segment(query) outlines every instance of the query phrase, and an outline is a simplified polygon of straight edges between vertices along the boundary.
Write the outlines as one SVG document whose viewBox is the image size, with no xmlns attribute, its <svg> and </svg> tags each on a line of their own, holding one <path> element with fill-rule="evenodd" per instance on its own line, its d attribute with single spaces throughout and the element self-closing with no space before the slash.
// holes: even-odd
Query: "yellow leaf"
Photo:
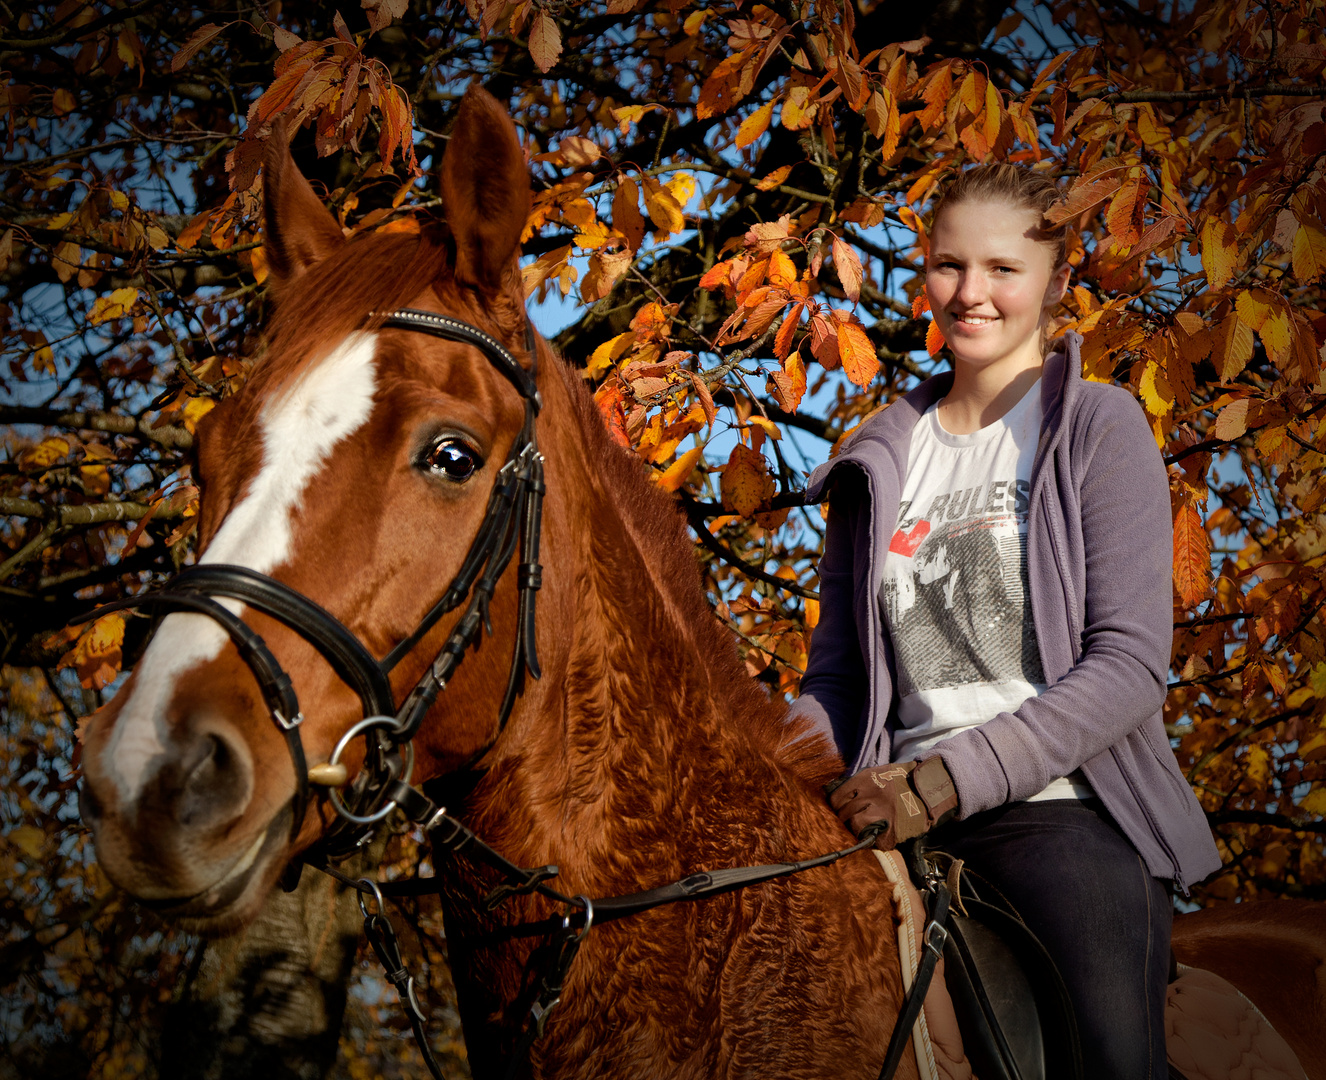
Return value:
<svg viewBox="0 0 1326 1080">
<path fill-rule="evenodd" d="M 652 474 L 655 482 L 658 486 L 669 492 L 676 492 L 694 470 L 696 464 L 702 453 L 702 447 L 697 446 L 681 455 L 676 461 L 663 472 Z"/>
<path fill-rule="evenodd" d="M 1245 760 L 1246 764 L 1246 778 L 1259 788 L 1264 788 L 1270 780 L 1272 772 L 1270 755 L 1266 749 L 1258 744 L 1249 747 Z"/>
<path fill-rule="evenodd" d="M 1238 254 L 1236 233 L 1233 225 L 1211 215 L 1204 224 L 1201 236 L 1201 260 L 1210 286 L 1215 289 L 1224 286 L 1233 276 Z"/>
<path fill-rule="evenodd" d="M 697 187 L 696 179 L 688 172 L 678 172 L 664 185 L 665 189 L 670 192 L 680 207 L 684 210 L 694 194 Z"/>
<path fill-rule="evenodd" d="M 50 436 L 35 446 L 23 452 L 19 458 L 19 463 L 22 468 L 43 470 L 61 460 L 69 454 L 71 446 L 67 439 L 57 436 Z"/>
<path fill-rule="evenodd" d="M 797 85 L 791 88 L 783 102 L 780 118 L 781 127 L 791 130 L 799 130 L 810 126 L 818 106 L 810 104 L 810 87 Z"/>
<path fill-rule="evenodd" d="M 1309 792 L 1298 804 L 1299 808 L 1307 813 L 1319 816 L 1326 816 L 1326 785 L 1320 784 Z"/>
<path fill-rule="evenodd" d="M 1235 314 L 1231 313 L 1221 323 L 1217 329 L 1215 349 L 1213 351 L 1213 359 L 1219 369 L 1221 380 L 1227 383 L 1234 379 L 1244 368 L 1253 355 L 1254 341 L 1252 329 Z"/>
<path fill-rule="evenodd" d="M 54 91 L 53 102 L 54 113 L 57 117 L 64 116 L 73 111 L 77 106 L 77 101 L 73 93 L 68 88 L 61 88 Z"/>
<path fill-rule="evenodd" d="M 80 466 L 80 478 L 85 494 L 93 496 L 102 496 L 108 493 L 110 489 L 110 475 L 106 466 L 97 464 Z"/>
<path fill-rule="evenodd" d="M 709 14 L 707 10 L 702 9 L 693 12 L 686 18 L 683 24 L 683 32 L 688 36 L 693 37 L 698 33 Z"/>
<path fill-rule="evenodd" d="M 1245 398 L 1231 402 L 1222 409 L 1212 430 L 1216 438 L 1226 441 L 1232 441 L 1239 438 L 1246 432 L 1249 401 Z"/>
<path fill-rule="evenodd" d="M 1288 313 L 1278 308 L 1268 315 L 1259 332 L 1269 360 L 1282 372 L 1286 367 L 1290 357 L 1291 343 L 1291 327 Z"/>
<path fill-rule="evenodd" d="M 1270 294 L 1260 289 L 1240 291 L 1236 297 L 1235 306 L 1239 319 L 1254 331 L 1260 331 L 1268 318 L 1274 310 L 1274 301 Z"/>
<path fill-rule="evenodd" d="M 820 613 L 820 605 L 818 600 L 807 598 L 804 602 L 804 619 L 806 627 L 812 629 L 818 625 Z"/>
<path fill-rule="evenodd" d="M 629 331 L 617 335 L 599 345 L 594 351 L 586 370 L 586 375 L 591 378 L 597 378 L 607 372 L 615 362 L 628 352 L 636 336 L 634 332 Z"/>
<path fill-rule="evenodd" d="M 82 635 L 74 647 L 59 660 L 58 668 L 75 667 L 83 687 L 100 690 L 113 681 L 120 671 L 125 624 L 124 616 L 117 612 L 98 618 Z"/>
<path fill-rule="evenodd" d="M 776 440 L 780 440 L 782 436 L 781 431 L 772 421 L 763 415 L 753 414 L 749 419 L 749 425 L 758 427 L 764 431 L 768 436 Z"/>
<path fill-rule="evenodd" d="M 1320 277 L 1326 270 L 1326 233 L 1315 223 L 1301 223 L 1294 237 L 1292 248 L 1292 263 L 1295 277 L 1300 284 L 1306 285 Z"/>
<path fill-rule="evenodd" d="M 596 250 L 604 245 L 612 234 L 608 225 L 600 221 L 596 220 L 586 225 L 575 235 L 575 244 L 585 250 Z"/>
<path fill-rule="evenodd" d="M 658 229 L 671 233 L 681 231 L 685 226 L 682 208 L 671 191 L 658 183 L 652 176 L 642 176 L 645 204 L 648 214 Z"/>
<path fill-rule="evenodd" d="M 1174 395 L 1165 376 L 1160 370 L 1159 365 L 1153 360 L 1146 363 L 1139 384 L 1139 392 L 1147 412 L 1156 417 L 1164 416 L 1174 405 Z"/>
<path fill-rule="evenodd" d="M 199 422 L 217 404 L 214 399 L 207 397 L 190 397 L 181 414 L 181 423 L 190 433 L 195 433 Z"/>
<path fill-rule="evenodd" d="M 736 136 L 736 144 L 738 148 L 743 148 L 755 142 L 767 131 L 772 116 L 773 106 L 772 100 L 762 105 L 743 121 Z"/>
<path fill-rule="evenodd" d="M 91 325 L 98 325 L 112 319 L 123 317 L 137 302 L 140 291 L 132 286 L 115 290 L 107 296 L 99 297 L 94 303 L 88 314 L 88 320 Z"/>
<path fill-rule="evenodd" d="M 46 835 L 42 829 L 31 825 L 20 825 L 7 832 L 4 837 L 25 854 L 34 860 L 40 858 L 45 847 Z"/>
</svg>

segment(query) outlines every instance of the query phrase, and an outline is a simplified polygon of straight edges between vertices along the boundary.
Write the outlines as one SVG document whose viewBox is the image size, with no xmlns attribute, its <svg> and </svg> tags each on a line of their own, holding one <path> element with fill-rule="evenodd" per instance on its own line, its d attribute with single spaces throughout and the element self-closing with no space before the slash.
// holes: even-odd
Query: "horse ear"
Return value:
<svg viewBox="0 0 1326 1080">
<path fill-rule="evenodd" d="M 476 85 L 471 87 L 462 100 L 441 167 L 441 189 L 456 246 L 455 279 L 460 283 L 496 292 L 502 286 L 504 276 L 514 269 L 520 240 L 530 208 L 530 187 L 528 169 L 513 123 L 505 109 L 492 95 Z"/>
<path fill-rule="evenodd" d="M 289 150 L 289 138 L 284 121 L 278 121 L 266 143 L 263 169 L 264 217 L 264 249 L 269 269 L 278 282 L 292 280 L 316 263 L 338 251 L 345 243 L 341 229 L 295 164 Z"/>
</svg>

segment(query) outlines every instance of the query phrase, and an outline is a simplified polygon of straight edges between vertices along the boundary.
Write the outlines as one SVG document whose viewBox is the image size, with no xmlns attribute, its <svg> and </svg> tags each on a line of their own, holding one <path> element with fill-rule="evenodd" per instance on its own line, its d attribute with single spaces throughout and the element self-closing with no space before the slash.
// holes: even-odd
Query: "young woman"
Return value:
<svg viewBox="0 0 1326 1080">
<path fill-rule="evenodd" d="M 1167 1077 L 1163 1022 L 1171 921 L 1170 882 L 1183 890 L 1221 865 L 1205 819 L 1172 754 L 1161 720 L 1171 643 L 1171 517 L 1165 469 L 1140 407 L 1124 389 L 1082 380 L 1077 334 L 1045 345 L 1046 318 L 1067 287 L 1066 230 L 1050 227 L 1043 215 L 1060 197 L 1054 183 L 1027 169 L 1000 164 L 970 169 L 954 181 L 935 209 L 925 275 L 930 308 L 954 359 L 954 372 L 932 378 L 875 416 L 809 478 L 808 497 L 830 499 L 826 545 L 819 569 L 822 611 L 795 711 L 833 734 L 850 777 L 831 794 L 831 805 L 854 832 L 883 819 L 882 848 L 938 827 L 929 842 L 963 859 L 1011 901 L 1057 962 L 1076 1010 L 1087 1077 L 1115 1080 Z"/>
</svg>

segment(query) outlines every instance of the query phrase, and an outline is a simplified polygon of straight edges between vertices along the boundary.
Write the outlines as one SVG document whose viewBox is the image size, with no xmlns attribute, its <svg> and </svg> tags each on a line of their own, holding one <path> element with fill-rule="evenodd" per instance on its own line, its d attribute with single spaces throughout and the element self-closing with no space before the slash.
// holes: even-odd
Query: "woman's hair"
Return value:
<svg viewBox="0 0 1326 1080">
<path fill-rule="evenodd" d="M 1056 226 L 1044 217 L 1045 213 L 1062 200 L 1063 194 L 1057 184 L 1045 175 L 1017 165 L 1001 163 L 976 166 L 961 173 L 947 185 L 935 205 L 931 225 L 932 232 L 945 208 L 967 202 L 1000 202 L 1035 212 L 1041 216 L 1037 240 L 1053 246 L 1055 257 L 1052 266 L 1059 267 L 1066 259 L 1069 231 L 1068 222 Z"/>
</svg>

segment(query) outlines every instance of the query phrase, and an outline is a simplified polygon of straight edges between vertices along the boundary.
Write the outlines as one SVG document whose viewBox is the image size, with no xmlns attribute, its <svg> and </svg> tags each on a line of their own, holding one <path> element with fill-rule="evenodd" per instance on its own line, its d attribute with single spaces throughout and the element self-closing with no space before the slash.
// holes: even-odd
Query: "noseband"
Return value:
<svg viewBox="0 0 1326 1080">
<path fill-rule="evenodd" d="M 526 408 L 523 425 L 494 481 L 485 516 L 455 578 L 417 626 L 379 662 L 340 620 L 310 599 L 276 579 L 238 565 L 201 564 L 182 571 L 160 590 L 106 604 L 78 621 L 87 621 L 114 610 L 137 607 L 198 613 L 213 619 L 227 633 L 257 681 L 269 714 L 287 742 L 296 777 L 291 839 L 299 833 L 310 798 L 310 775 L 299 729 L 304 719 L 293 684 L 260 635 L 215 597 L 241 601 L 286 625 L 316 649 L 360 699 L 363 717 L 341 737 L 328 764 L 334 767 L 353 738 L 365 737 L 365 763 L 343 795 L 334 785 L 328 792 L 339 819 L 317 844 L 324 858 L 347 854 L 371 838 L 375 826 L 391 812 L 414 763 L 411 742 L 428 710 L 453 676 L 468 648 L 492 630 L 489 607 L 498 582 L 520 544 L 518 625 L 510 673 L 494 734 L 461 768 L 472 766 L 502 733 L 527 672 L 536 679 L 540 677 L 535 630 L 535 599 L 541 584 L 539 544 L 544 486 L 542 457 L 536 446 L 535 419 L 542 404 L 534 376 L 535 343 L 532 328 L 526 327 L 532 368 L 528 372 L 500 342 L 477 328 L 441 314 L 403 308 L 383 317 L 380 327 L 410 330 L 476 347 L 519 392 Z M 421 678 L 397 707 L 389 681 L 390 674 L 442 617 L 468 599 L 468 607 Z"/>
</svg>

